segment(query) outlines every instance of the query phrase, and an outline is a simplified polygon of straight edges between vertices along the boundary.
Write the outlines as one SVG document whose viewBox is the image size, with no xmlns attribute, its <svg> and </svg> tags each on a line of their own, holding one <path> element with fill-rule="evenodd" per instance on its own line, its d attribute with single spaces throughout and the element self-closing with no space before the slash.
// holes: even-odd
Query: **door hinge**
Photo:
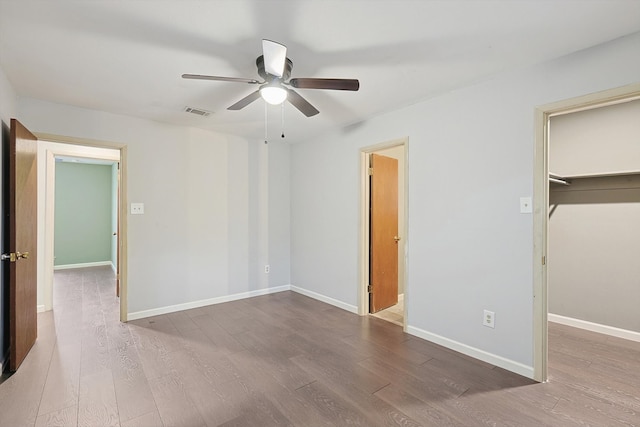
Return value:
<svg viewBox="0 0 640 427">
<path fill-rule="evenodd" d="M 373 175 L 373 167 L 369 167 L 368 170 L 368 175 L 371 176 Z"/>
<path fill-rule="evenodd" d="M 370 293 L 372 292 L 372 285 L 368 285 L 367 288 L 367 292 Z"/>
</svg>

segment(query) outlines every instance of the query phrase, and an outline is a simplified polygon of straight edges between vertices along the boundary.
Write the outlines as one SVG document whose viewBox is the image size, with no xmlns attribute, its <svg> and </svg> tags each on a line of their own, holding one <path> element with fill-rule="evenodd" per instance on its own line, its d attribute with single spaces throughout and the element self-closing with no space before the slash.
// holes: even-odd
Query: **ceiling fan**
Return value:
<svg viewBox="0 0 640 427">
<path fill-rule="evenodd" d="M 263 54 L 256 59 L 259 76 L 265 80 L 261 81 L 255 79 L 189 74 L 183 74 L 182 78 L 189 79 L 209 80 L 244 83 L 261 86 L 255 91 L 229 107 L 228 110 L 240 110 L 261 97 L 267 102 L 277 106 L 287 100 L 306 116 L 311 117 L 320 112 L 304 98 L 288 86 L 298 89 L 320 89 L 358 91 L 360 82 L 356 79 L 312 78 L 295 78 L 289 79 L 293 65 L 292 61 L 286 57 L 287 49 L 284 45 L 270 40 L 262 39 Z"/>
</svg>

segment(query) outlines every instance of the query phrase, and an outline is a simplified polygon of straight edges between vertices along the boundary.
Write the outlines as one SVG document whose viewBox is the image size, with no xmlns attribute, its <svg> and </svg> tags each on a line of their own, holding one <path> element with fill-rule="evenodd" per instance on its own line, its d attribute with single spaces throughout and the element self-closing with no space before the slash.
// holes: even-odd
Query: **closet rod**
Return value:
<svg viewBox="0 0 640 427">
<path fill-rule="evenodd" d="M 571 181 L 563 177 L 553 173 L 549 172 L 549 181 L 555 183 L 563 185 L 570 185 Z"/>
<path fill-rule="evenodd" d="M 562 179 L 556 178 L 549 176 L 549 182 L 551 182 L 567 186 L 571 184 L 569 182 Z"/>
</svg>

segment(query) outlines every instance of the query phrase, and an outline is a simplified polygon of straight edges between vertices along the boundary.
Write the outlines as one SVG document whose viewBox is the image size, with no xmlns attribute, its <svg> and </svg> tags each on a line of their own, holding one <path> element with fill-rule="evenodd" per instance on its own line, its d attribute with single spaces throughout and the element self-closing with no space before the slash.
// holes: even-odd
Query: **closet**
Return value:
<svg viewBox="0 0 640 427">
<path fill-rule="evenodd" d="M 640 203 L 640 99 L 551 117 L 549 128 L 549 210 L 548 269 L 549 319 L 602 332 L 624 332 L 623 336 L 640 341 Z"/>
</svg>

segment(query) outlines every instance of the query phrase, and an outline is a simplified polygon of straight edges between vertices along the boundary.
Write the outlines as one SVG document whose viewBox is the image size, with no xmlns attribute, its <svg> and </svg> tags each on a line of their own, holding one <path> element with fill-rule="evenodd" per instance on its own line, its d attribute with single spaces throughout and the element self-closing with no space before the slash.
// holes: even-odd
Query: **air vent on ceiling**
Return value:
<svg viewBox="0 0 640 427">
<path fill-rule="evenodd" d="M 187 106 L 184 110 L 185 112 L 197 115 L 204 117 L 208 117 L 211 113 L 211 112 L 204 110 Z"/>
</svg>

